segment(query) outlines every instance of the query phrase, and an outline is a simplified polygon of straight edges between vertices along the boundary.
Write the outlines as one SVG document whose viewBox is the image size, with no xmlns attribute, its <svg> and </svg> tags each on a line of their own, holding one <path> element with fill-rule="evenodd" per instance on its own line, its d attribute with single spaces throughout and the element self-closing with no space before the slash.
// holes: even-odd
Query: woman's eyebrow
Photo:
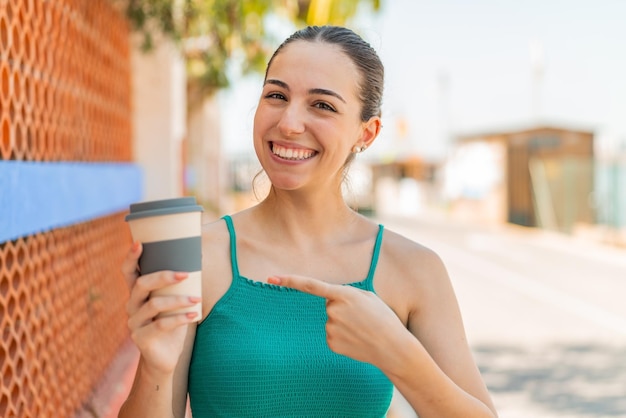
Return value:
<svg viewBox="0 0 626 418">
<path fill-rule="evenodd" d="M 346 103 L 345 99 L 337 93 L 331 90 L 320 88 L 313 88 L 308 91 L 309 94 L 316 94 L 327 95 L 332 96 L 337 98 L 343 102 Z M 287 83 L 276 79 L 267 79 L 264 84 L 266 85 L 269 84 L 275 85 L 285 89 L 289 91 L 289 87 Z"/>
<path fill-rule="evenodd" d="M 319 88 L 309 89 L 309 94 L 314 94 L 329 95 L 337 98 L 343 102 L 346 103 L 346 102 L 342 96 L 335 92 L 331 90 Z"/>
<path fill-rule="evenodd" d="M 264 85 L 271 84 L 276 85 L 287 90 L 289 90 L 289 86 L 284 82 L 279 80 L 273 79 L 267 79 L 264 84 Z"/>
</svg>

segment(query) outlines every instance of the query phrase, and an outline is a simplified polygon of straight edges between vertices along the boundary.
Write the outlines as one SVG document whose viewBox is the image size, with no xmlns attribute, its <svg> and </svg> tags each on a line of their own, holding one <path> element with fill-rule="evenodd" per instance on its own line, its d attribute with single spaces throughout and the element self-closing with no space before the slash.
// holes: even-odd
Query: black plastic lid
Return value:
<svg viewBox="0 0 626 418">
<path fill-rule="evenodd" d="M 197 204 L 195 197 L 183 197 L 181 198 L 176 198 L 159 200 L 130 204 L 130 213 L 124 218 L 127 221 L 148 217 L 193 212 L 203 212 L 203 207 Z"/>
</svg>

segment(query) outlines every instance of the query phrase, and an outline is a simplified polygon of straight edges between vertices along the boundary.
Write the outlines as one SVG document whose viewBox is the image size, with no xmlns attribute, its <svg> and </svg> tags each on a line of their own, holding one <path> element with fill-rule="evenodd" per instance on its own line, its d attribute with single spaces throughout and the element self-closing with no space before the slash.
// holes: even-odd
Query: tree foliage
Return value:
<svg viewBox="0 0 626 418">
<path fill-rule="evenodd" d="M 236 54 L 243 73 L 263 70 L 266 62 L 277 41 L 272 38 L 272 30 L 268 26 L 267 16 L 273 15 L 292 23 L 296 26 L 330 24 L 343 25 L 356 13 L 360 3 L 367 3 L 374 10 L 380 10 L 380 0 L 159 0 L 116 0 L 123 2 L 123 8 L 134 30 L 140 34 L 143 41 L 143 49 L 148 50 L 152 48 L 156 34 L 165 34 L 178 42 L 184 52 L 187 62 L 189 80 L 206 95 L 229 85 L 227 63 Z"/>
</svg>

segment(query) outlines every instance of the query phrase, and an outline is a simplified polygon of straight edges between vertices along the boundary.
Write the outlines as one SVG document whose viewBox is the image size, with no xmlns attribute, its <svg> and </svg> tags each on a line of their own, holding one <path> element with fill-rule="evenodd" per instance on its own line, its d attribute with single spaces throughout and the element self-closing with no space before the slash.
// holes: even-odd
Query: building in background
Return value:
<svg viewBox="0 0 626 418">
<path fill-rule="evenodd" d="M 133 44 L 131 50 L 132 92 L 130 96 L 132 100 L 132 133 L 133 159 L 143 172 L 143 200 L 152 200 L 179 197 L 184 193 L 184 144 L 187 137 L 187 95 L 186 85 L 187 81 L 184 57 L 174 42 L 165 37 L 159 37 L 150 51 L 142 51 Z M 137 35 L 133 35 L 132 42 L 138 44 Z"/>
<path fill-rule="evenodd" d="M 539 126 L 530 128 L 459 136 L 456 146 L 445 168 L 445 193 L 451 204 L 452 211 L 463 217 L 472 217 L 491 222 L 508 222 L 519 225 L 538 227 L 570 233 L 579 224 L 593 224 L 596 220 L 594 205 L 594 135 L 593 131 L 557 126 Z"/>
</svg>

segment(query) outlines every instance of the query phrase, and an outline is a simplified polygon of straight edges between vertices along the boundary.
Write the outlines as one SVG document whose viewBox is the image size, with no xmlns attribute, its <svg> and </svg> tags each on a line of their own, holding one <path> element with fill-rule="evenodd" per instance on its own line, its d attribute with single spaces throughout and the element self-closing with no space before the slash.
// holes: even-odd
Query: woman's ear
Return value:
<svg viewBox="0 0 626 418">
<path fill-rule="evenodd" d="M 382 127 L 381 117 L 377 116 L 373 116 L 367 121 L 363 123 L 363 131 L 359 143 L 363 145 L 360 145 L 365 148 L 369 148 L 372 144 L 379 134 Z"/>
</svg>

